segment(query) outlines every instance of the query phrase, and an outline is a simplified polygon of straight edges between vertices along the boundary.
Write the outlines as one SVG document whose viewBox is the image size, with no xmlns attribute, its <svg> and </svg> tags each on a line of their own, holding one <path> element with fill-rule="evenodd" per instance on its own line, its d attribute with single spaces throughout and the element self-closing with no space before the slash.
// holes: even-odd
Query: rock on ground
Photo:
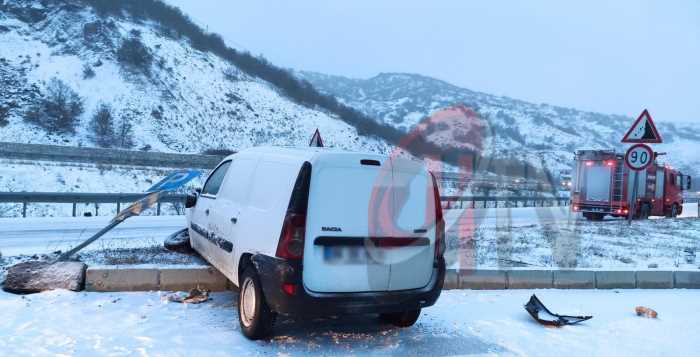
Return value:
<svg viewBox="0 0 700 357">
<path fill-rule="evenodd" d="M 60 262 L 52 263 L 41 261 L 27 261 L 12 266 L 8 268 L 3 288 L 4 291 L 21 294 L 28 294 L 57 289 L 63 289 L 75 291 L 79 291 L 83 290 L 85 281 L 85 273 L 87 266 L 81 262 Z"/>
</svg>

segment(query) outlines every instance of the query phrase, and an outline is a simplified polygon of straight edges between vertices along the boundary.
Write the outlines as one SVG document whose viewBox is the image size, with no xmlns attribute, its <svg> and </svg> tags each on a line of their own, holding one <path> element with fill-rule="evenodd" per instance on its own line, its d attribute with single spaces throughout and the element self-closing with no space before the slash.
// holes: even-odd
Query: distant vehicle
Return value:
<svg viewBox="0 0 700 357">
<path fill-rule="evenodd" d="M 244 336 L 253 339 L 262 338 L 270 332 L 277 314 L 305 317 L 311 316 L 377 313 L 386 321 L 402 327 L 413 326 L 423 308 L 433 305 L 440 295 L 445 274 L 444 247 L 444 224 L 436 180 L 421 162 L 405 159 L 311 147 L 302 149 L 282 148 L 258 148 L 241 151 L 224 159 L 208 177 L 200 193 L 187 197 L 188 225 L 192 247 L 239 288 L 239 322 Z M 385 208 L 382 212 L 372 211 L 374 206 Z M 388 221 L 381 221 L 383 213 Z"/>
<path fill-rule="evenodd" d="M 601 220 L 608 215 L 615 217 L 627 217 L 630 209 L 628 199 L 632 195 L 634 184 L 630 170 L 625 166 L 624 155 L 610 150 L 581 150 L 576 153 L 575 160 L 575 172 L 573 177 L 571 193 L 571 209 L 575 212 L 581 212 L 586 219 L 593 220 Z M 683 209 L 683 191 L 691 189 L 691 177 L 683 174 L 667 165 L 660 164 L 655 160 L 647 170 L 639 172 L 639 183 L 635 208 L 634 217 L 644 219 L 653 216 L 675 217 L 681 214 Z"/>
</svg>

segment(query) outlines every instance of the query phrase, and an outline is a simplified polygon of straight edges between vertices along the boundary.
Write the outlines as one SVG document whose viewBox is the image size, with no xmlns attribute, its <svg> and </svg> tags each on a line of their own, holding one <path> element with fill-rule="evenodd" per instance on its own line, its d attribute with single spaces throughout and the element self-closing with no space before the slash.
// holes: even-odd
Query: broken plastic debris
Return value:
<svg viewBox="0 0 700 357">
<path fill-rule="evenodd" d="M 532 295 L 529 301 L 525 306 L 526 311 L 538 322 L 546 326 L 554 326 L 558 327 L 566 325 L 573 325 L 591 319 L 593 316 L 571 316 L 555 314 L 548 310 L 540 300 L 534 295 Z"/>
<path fill-rule="evenodd" d="M 658 313 L 654 310 L 653 309 L 642 306 L 637 306 L 635 309 L 636 315 L 641 316 L 649 318 L 656 318 L 658 317 Z"/>
<path fill-rule="evenodd" d="M 163 299 L 167 301 L 182 303 L 187 303 L 196 304 L 204 302 L 209 299 L 209 291 L 204 289 L 194 288 L 189 293 L 181 292 L 177 292 L 166 295 Z"/>
</svg>

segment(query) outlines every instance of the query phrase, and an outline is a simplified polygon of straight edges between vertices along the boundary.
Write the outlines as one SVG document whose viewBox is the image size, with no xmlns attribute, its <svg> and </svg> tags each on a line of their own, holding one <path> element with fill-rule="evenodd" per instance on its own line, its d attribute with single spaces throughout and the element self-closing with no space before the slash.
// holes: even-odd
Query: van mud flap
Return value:
<svg viewBox="0 0 700 357">
<path fill-rule="evenodd" d="M 545 307 L 543 303 L 534 295 L 532 295 L 528 303 L 524 307 L 531 316 L 542 325 L 560 327 L 566 325 L 573 325 L 585 321 L 590 320 L 593 316 L 574 316 L 560 315 L 553 313 Z"/>
</svg>

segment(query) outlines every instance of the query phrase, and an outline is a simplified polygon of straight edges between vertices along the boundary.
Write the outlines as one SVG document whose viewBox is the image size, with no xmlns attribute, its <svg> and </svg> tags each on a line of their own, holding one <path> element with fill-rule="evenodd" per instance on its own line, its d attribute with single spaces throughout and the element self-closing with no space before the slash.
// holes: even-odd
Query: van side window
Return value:
<svg viewBox="0 0 700 357">
<path fill-rule="evenodd" d="M 214 196 L 218 194 L 222 183 L 227 172 L 231 164 L 231 161 L 227 161 L 219 166 L 210 176 L 205 184 L 201 193 L 206 195 L 210 195 Z"/>
</svg>

